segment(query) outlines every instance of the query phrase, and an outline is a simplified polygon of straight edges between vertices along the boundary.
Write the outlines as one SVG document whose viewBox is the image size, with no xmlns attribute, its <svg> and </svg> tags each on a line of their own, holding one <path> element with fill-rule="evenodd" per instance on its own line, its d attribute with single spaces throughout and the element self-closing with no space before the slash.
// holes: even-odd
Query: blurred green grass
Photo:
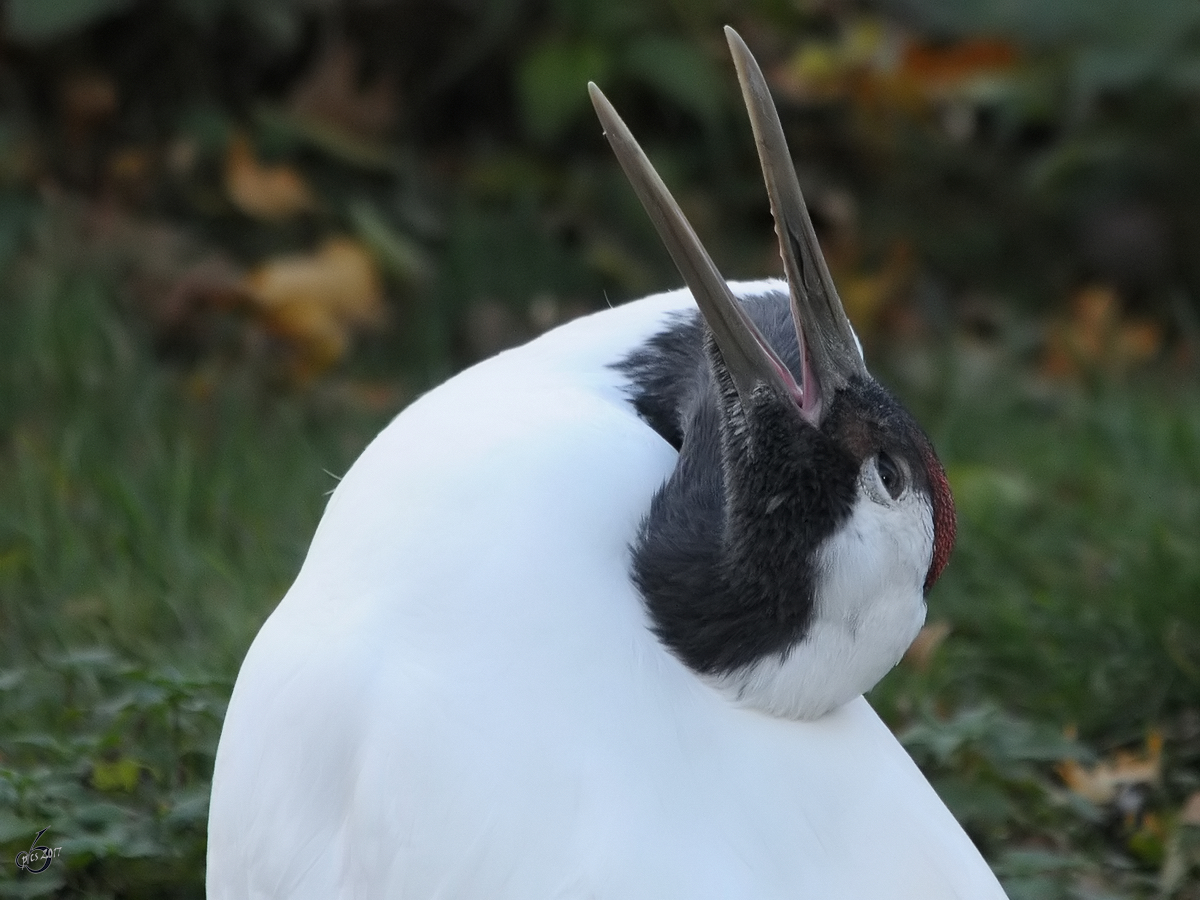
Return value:
<svg viewBox="0 0 1200 900">
<path fill-rule="evenodd" d="M 1007 708 L 1026 716 L 1077 725 L 1082 736 L 1110 741 L 1136 738 L 1148 725 L 1194 705 L 1200 694 L 1200 560 L 1195 541 L 1200 534 L 1200 414 L 1193 377 L 1174 380 L 1165 373 L 1103 377 L 1086 386 L 1045 381 L 1014 360 L 967 344 L 959 345 L 956 358 L 911 401 L 923 408 L 955 492 L 960 531 L 953 564 L 931 602 L 930 618 L 948 617 L 960 641 L 950 640 L 937 660 L 944 690 L 961 703 L 985 696 L 1003 699 Z"/>
<path fill-rule="evenodd" d="M 9 860 L 43 827 L 52 846 L 62 846 L 66 862 L 21 878 L 9 864 L 0 868 L 1 896 L 202 897 L 208 786 L 223 711 L 242 655 L 297 569 L 328 492 L 384 418 L 310 396 L 283 396 L 247 367 L 196 374 L 157 360 L 144 322 L 123 306 L 115 274 L 64 249 L 64 234 L 47 215 L 36 217 L 34 251 L 4 272 L 2 349 L 0 353 L 0 809 L 0 844 Z"/>
<path fill-rule="evenodd" d="M 74 253 L 48 213 L 31 216 L 32 251 L 6 266 L 0 396 L 0 847 L 12 855 L 43 827 L 66 859 L 42 875 L 17 878 L 3 868 L 0 893 L 15 896 L 201 896 L 208 780 L 223 708 L 245 648 L 296 572 L 329 490 L 390 413 L 357 406 L 346 391 L 284 392 L 244 361 L 197 369 L 162 363 L 142 319 L 126 306 L 113 271 Z M 1168 734 L 1171 754 L 1138 809 L 1169 817 L 1199 785 L 1200 739 L 1186 728 L 1200 690 L 1200 413 L 1194 381 L 1153 374 L 1070 385 L 1042 381 L 1002 339 L 983 345 L 959 337 L 939 346 L 907 347 L 882 367 L 936 439 L 957 494 L 961 536 L 952 563 L 931 599 L 930 619 L 949 622 L 950 635 L 923 666 L 901 664 L 872 697 L 1002 873 L 1014 897 L 1156 897 L 1164 859 L 1189 830 L 1178 824 L 1146 829 L 1143 817 L 1124 821 L 1064 790 L 1053 768 L 1062 759 L 1094 760 L 1115 747 L 1138 744 L 1152 728 Z"/>
<path fill-rule="evenodd" d="M 913 263 L 895 297 L 876 289 L 864 331 L 873 363 L 928 427 L 948 467 L 960 514 L 959 548 L 930 600 L 930 621 L 949 627 L 943 643 L 898 667 L 870 697 L 995 865 L 1014 899 L 1200 898 L 1200 824 L 1182 812 L 1200 793 L 1200 411 L 1196 398 L 1196 229 L 1200 14 L 1193 5 L 1158 0 L 1134 7 L 1086 2 L 813 4 L 494 2 L 466 29 L 456 3 L 327 4 L 328 19 L 307 0 L 21 1 L 6 6 L 0 116 L 0 857 L 11 860 L 41 828 L 64 855 L 42 874 L 20 876 L 0 858 L 0 896 L 201 897 L 207 789 L 223 709 L 245 648 L 294 575 L 335 480 L 407 396 L 469 361 L 579 311 L 650 290 L 674 278 L 645 217 L 603 145 L 579 83 L 595 76 L 628 116 L 727 274 L 757 278 L 775 259 L 760 181 L 718 26 L 732 20 L 764 55 L 837 278 L 868 288 L 894 250 Z M 391 330 L 361 342 L 346 367 L 300 391 L 283 383 L 270 327 L 222 307 L 222 285 L 200 285 L 177 320 L 168 316 L 197 259 L 223 264 L 239 284 L 281 254 L 306 253 L 331 235 L 353 235 L 383 275 Z M 1082 362 L 1077 378 L 1046 379 L 1038 362 L 1048 328 L 1089 285 L 1111 293 L 1119 317 L 1146 316 L 1157 329 L 1155 364 L 1134 370 L 1103 353 Z M 286 222 L 243 208 L 229 190 L 230 147 L 244 136 L 260 160 L 308 183 L 319 202 Z M 1106 801 L 1067 789 L 1061 764 L 1114 766 L 1156 734 L 1166 743 L 1156 777 L 1120 785 Z M 984 339 L 962 329 L 979 303 L 1006 310 Z M 333 94 L 333 107 L 306 118 L 298 95 L 317 86 Z M 1014 67 L 994 72 L 972 55 L 1011 52 Z M 355 80 L 325 66 L 340 53 L 361 64 Z M 889 315 L 919 319 L 917 329 L 888 335 Z M 348 106 L 380 116 L 373 124 L 334 116 Z M 372 106 L 375 75 L 393 102 Z M 966 78 L 940 80 L 966 60 Z M 861 59 L 863 37 L 883 42 Z"/>
</svg>

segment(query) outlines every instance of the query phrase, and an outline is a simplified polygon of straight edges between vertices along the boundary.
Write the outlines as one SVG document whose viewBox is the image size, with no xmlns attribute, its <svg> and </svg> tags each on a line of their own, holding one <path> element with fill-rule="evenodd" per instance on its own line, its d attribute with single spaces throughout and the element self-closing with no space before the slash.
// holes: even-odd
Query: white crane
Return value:
<svg viewBox="0 0 1200 900">
<path fill-rule="evenodd" d="M 926 592 L 946 562 L 954 536 L 953 501 L 931 444 L 907 412 L 871 378 L 820 254 L 762 73 L 737 35 L 727 31 L 757 140 L 788 280 L 726 284 L 620 119 L 593 85 L 592 94 L 605 131 L 689 287 L 579 319 L 463 372 L 406 408 L 366 449 L 333 494 L 296 582 L 260 631 L 239 673 L 217 754 L 209 825 L 208 898 L 400 898 L 404 900 L 690 900 L 1003 898 L 1003 891 L 974 846 L 861 694 L 893 667 L 924 621 Z"/>
</svg>

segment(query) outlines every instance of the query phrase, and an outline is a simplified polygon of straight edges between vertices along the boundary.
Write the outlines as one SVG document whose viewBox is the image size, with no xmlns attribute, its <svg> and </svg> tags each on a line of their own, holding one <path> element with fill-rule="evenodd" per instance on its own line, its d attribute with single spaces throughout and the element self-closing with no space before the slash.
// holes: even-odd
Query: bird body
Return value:
<svg viewBox="0 0 1200 900">
<path fill-rule="evenodd" d="M 209 900 L 364 898 L 411 900 L 671 900 L 675 898 L 986 900 L 1005 896 L 982 857 L 862 695 L 896 663 L 925 618 L 925 595 L 945 565 L 954 537 L 953 504 L 941 465 L 921 428 L 870 375 L 820 254 L 763 76 L 739 37 L 728 32 L 762 160 L 787 280 L 727 284 L 623 123 L 595 86 L 592 97 L 611 144 L 689 287 L 596 313 L 470 368 L 410 405 L 371 443 L 334 491 L 298 577 L 251 646 L 233 692 L 215 762 L 209 824 Z"/>
<path fill-rule="evenodd" d="M 405 409 L 371 444 L 334 491 L 300 575 L 254 641 L 231 701 L 214 776 L 209 853 L 209 897 L 592 898 L 1000 897 L 992 874 L 905 752 L 861 697 L 817 721 L 792 721 L 735 705 L 671 654 L 652 632 L 642 598 L 629 580 L 630 544 L 653 496 L 677 464 L 678 452 L 633 409 L 629 378 L 613 364 L 696 311 L 687 291 L 675 291 L 580 319 L 465 371 Z M 734 286 L 737 294 L 787 306 L 785 285 L 762 282 Z"/>
</svg>

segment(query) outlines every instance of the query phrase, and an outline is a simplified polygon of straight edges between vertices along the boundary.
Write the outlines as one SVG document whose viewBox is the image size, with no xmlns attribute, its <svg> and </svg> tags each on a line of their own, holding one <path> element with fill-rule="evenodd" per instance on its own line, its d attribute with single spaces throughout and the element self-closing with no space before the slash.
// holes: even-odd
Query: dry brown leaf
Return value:
<svg viewBox="0 0 1200 900">
<path fill-rule="evenodd" d="M 1190 795 L 1181 812 L 1180 820 L 1183 825 L 1200 827 L 1200 790 Z"/>
<path fill-rule="evenodd" d="M 110 179 L 122 183 L 141 183 L 147 181 L 151 175 L 155 166 L 155 154 L 151 148 L 140 146 L 131 146 L 119 149 L 113 152 L 107 161 L 107 173 Z"/>
<path fill-rule="evenodd" d="M 80 135 L 108 121 L 119 109 L 119 97 L 116 84 L 108 74 L 95 70 L 73 71 L 65 75 L 59 84 L 60 106 L 66 128 L 72 135 Z"/>
<path fill-rule="evenodd" d="M 772 85 L 781 93 L 798 102 L 825 102 L 850 98 L 864 111 L 899 110 L 913 115 L 965 92 L 979 81 L 1009 74 L 1020 60 L 1015 44 L 999 39 L 971 38 L 948 44 L 932 44 L 911 37 L 883 18 L 865 16 L 850 20 L 833 40 L 809 40 L 802 44 L 785 63 L 771 70 Z"/>
<path fill-rule="evenodd" d="M 929 623 L 922 627 L 917 636 L 904 655 L 904 661 L 921 671 L 927 670 L 935 653 L 952 631 L 951 625 L 943 620 Z"/>
<path fill-rule="evenodd" d="M 915 268 L 911 248 L 905 241 L 897 241 L 892 246 L 882 267 L 874 272 L 855 271 L 840 273 L 837 279 L 838 290 L 848 317 L 860 331 L 867 332 L 876 324 L 882 311 L 910 286 Z"/>
<path fill-rule="evenodd" d="M 1161 763 L 1163 740 L 1161 733 L 1152 730 L 1147 736 L 1144 754 L 1123 750 L 1091 767 L 1084 766 L 1075 760 L 1066 760 L 1058 764 L 1056 770 L 1070 790 L 1094 803 L 1102 805 L 1111 802 L 1121 788 L 1137 785 L 1156 783 L 1161 775 Z"/>
<path fill-rule="evenodd" d="M 341 237 L 327 240 L 314 254 L 281 256 L 264 262 L 246 276 L 243 285 L 255 309 L 268 328 L 289 341 L 298 351 L 300 362 L 298 377 L 308 378 L 320 373 L 344 354 L 353 329 L 381 325 L 385 318 L 381 278 L 373 258 L 360 243 Z"/>
<path fill-rule="evenodd" d="M 895 55 L 893 46 L 899 36 L 881 19 L 862 15 L 849 21 L 833 40 L 807 40 L 781 65 L 771 71 L 771 81 L 776 90 L 793 100 L 801 102 L 819 102 L 842 98 L 851 92 L 855 83 L 888 67 L 890 58 Z"/>
<path fill-rule="evenodd" d="M 225 162 L 225 187 L 230 198 L 239 209 L 251 216 L 264 219 L 284 219 L 312 209 L 315 205 L 313 195 L 303 177 L 292 167 L 285 165 L 264 165 L 257 159 L 247 138 L 238 134 L 230 141 Z"/>
<path fill-rule="evenodd" d="M 156 149 L 146 146 L 127 146 L 113 151 L 108 157 L 105 164 L 106 186 L 122 199 L 136 203 L 150 197 L 157 187 L 159 162 Z"/>
<path fill-rule="evenodd" d="M 237 307 L 244 299 L 241 290 L 241 270 L 233 259 L 186 228 L 168 220 L 140 218 L 110 198 L 108 202 L 96 203 L 87 207 L 81 219 L 87 248 L 98 257 L 119 263 L 128 289 L 139 305 L 139 310 L 152 325 L 159 339 L 168 343 L 203 344 L 204 321 L 209 310 Z"/>
<path fill-rule="evenodd" d="M 1011 70 L 1019 60 L 1015 45 L 1006 40 L 987 38 L 969 38 L 947 45 L 910 42 L 905 48 L 900 66 L 899 77 L 915 84 L 928 96 L 939 96 L 978 78 L 992 76 Z"/>
<path fill-rule="evenodd" d="M 1106 285 L 1093 285 L 1079 291 L 1072 300 L 1070 318 L 1052 326 L 1042 362 L 1042 373 L 1052 378 L 1074 377 L 1093 370 L 1122 372 L 1147 361 L 1160 352 L 1163 342 L 1162 327 L 1152 322 L 1122 318 L 1120 300 L 1114 288 Z"/>
<path fill-rule="evenodd" d="M 376 77 L 369 85 L 362 85 L 359 76 L 360 67 L 358 56 L 352 45 L 343 39 L 329 44 L 315 62 L 309 73 L 300 81 L 290 99 L 289 106 L 292 112 L 302 117 L 322 122 L 361 137 L 382 137 L 394 126 L 397 107 L 395 81 L 385 75 Z"/>
<path fill-rule="evenodd" d="M 393 412 L 404 405 L 407 396 L 404 386 L 393 381 L 371 381 L 357 379 L 340 382 L 331 386 L 331 393 L 342 407 L 367 411 L 374 414 Z"/>
</svg>

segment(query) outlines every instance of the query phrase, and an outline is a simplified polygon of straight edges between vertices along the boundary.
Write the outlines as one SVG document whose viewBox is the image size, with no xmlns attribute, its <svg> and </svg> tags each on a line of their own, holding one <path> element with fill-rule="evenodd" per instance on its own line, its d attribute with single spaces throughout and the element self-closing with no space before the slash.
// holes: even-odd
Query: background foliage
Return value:
<svg viewBox="0 0 1200 900">
<path fill-rule="evenodd" d="M 770 219 L 720 26 L 734 24 L 767 68 L 834 276 L 874 364 L 927 425 L 947 464 L 961 516 L 959 550 L 931 600 L 930 623 L 905 661 L 871 696 L 1017 898 L 1200 898 L 1200 406 L 1196 402 L 1200 305 L 1200 4 L 1186 0 L 1009 0 L 590 2 L 583 0 L 8 0 L 0 46 L 0 895 L 121 897 L 202 896 L 208 779 L 225 704 L 244 650 L 296 571 L 334 479 L 403 402 L 460 367 L 590 309 L 676 284 L 676 277 L 595 125 L 583 85 L 596 79 L 632 125 L 729 277 L 755 277 L 778 270 Z M 20 873 L 9 861 L 41 831 L 62 853 L 43 874 Z"/>
</svg>

